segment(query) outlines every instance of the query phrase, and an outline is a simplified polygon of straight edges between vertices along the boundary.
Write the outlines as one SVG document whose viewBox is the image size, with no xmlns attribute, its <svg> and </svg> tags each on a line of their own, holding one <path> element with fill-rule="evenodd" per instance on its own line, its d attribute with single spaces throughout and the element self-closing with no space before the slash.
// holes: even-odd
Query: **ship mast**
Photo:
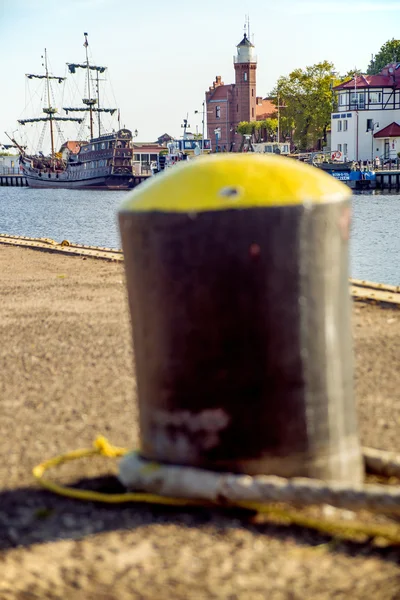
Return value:
<svg viewBox="0 0 400 600">
<path fill-rule="evenodd" d="M 82 63 L 67 63 L 68 68 L 70 73 L 73 74 L 80 68 L 87 71 L 87 98 L 83 98 L 82 101 L 85 107 L 64 107 L 66 114 L 73 111 L 75 112 L 80 111 L 82 112 L 89 111 L 90 119 L 90 138 L 94 138 L 93 131 L 93 114 L 97 112 L 98 114 L 99 137 L 101 132 L 100 113 L 109 113 L 112 115 L 118 110 L 115 108 L 101 108 L 98 106 L 99 100 L 99 74 L 106 72 L 107 67 L 94 65 L 90 64 L 88 54 L 88 32 L 84 33 L 85 40 L 84 45 L 86 53 L 86 61 Z M 91 97 L 90 82 L 90 71 L 95 71 L 97 75 L 97 99 Z"/>
<path fill-rule="evenodd" d="M 100 107 L 100 99 L 99 80 L 99 74 L 98 70 L 96 74 L 97 92 L 97 106 Z M 99 110 L 97 114 L 98 116 L 98 135 L 100 138 L 101 132 L 101 123 L 100 112 Z"/>
<path fill-rule="evenodd" d="M 46 47 L 44 51 L 45 53 L 45 66 L 46 82 L 47 88 L 48 106 L 47 110 L 43 108 L 43 112 L 49 114 L 49 121 L 51 141 L 51 157 L 54 158 L 54 139 L 53 126 L 53 122 L 52 118 L 56 111 L 57 110 L 51 107 L 50 94 L 50 85 L 48 68 L 47 59 L 47 52 Z"/>
<path fill-rule="evenodd" d="M 54 135 L 54 130 L 53 126 L 54 122 L 58 122 L 73 121 L 78 123 L 82 122 L 83 118 L 63 117 L 57 116 L 57 108 L 51 106 L 50 85 L 51 80 L 56 80 L 60 85 L 66 78 L 52 75 L 49 73 L 47 57 L 47 48 L 44 51 L 44 62 L 45 74 L 34 74 L 30 73 L 25 75 L 29 79 L 41 79 L 45 81 L 47 96 L 47 106 L 42 108 L 42 112 L 44 113 L 45 117 L 40 117 L 23 119 L 19 119 L 18 122 L 21 125 L 40 122 L 48 122 L 49 124 L 51 141 L 51 158 L 55 158 Z"/>
<path fill-rule="evenodd" d="M 85 40 L 84 44 L 86 55 L 87 77 L 88 91 L 88 95 L 87 99 L 83 99 L 84 104 L 89 105 L 90 123 L 90 137 L 93 138 L 93 105 L 96 101 L 95 99 L 91 99 L 90 88 L 90 67 L 88 55 L 88 34 L 86 31 L 84 34 Z"/>
</svg>

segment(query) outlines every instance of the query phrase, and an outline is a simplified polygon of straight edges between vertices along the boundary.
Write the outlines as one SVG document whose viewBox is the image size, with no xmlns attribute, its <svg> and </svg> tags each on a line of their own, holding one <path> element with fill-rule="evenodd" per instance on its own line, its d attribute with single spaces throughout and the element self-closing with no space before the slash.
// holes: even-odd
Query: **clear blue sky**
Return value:
<svg viewBox="0 0 400 600">
<path fill-rule="evenodd" d="M 234 81 L 232 58 L 243 33 L 245 14 L 250 13 L 251 28 L 258 57 L 257 94 L 265 97 L 273 87 L 278 77 L 291 71 L 326 59 L 333 62 L 340 73 L 356 66 L 365 70 L 373 53 L 377 52 L 384 42 L 400 34 L 400 1 L 394 0 L 252 0 L 147 0 L 68 0 L 61 2 L 46 0 L 0 0 L 0 39 L 2 56 L 0 78 L 0 142 L 5 142 L 4 130 L 13 131 L 25 105 L 25 72 L 40 72 L 43 49 L 47 47 L 53 71 L 63 75 L 66 62 L 82 61 L 84 57 L 83 32 L 88 31 L 92 56 L 97 63 L 108 66 L 116 99 L 121 109 L 121 121 L 132 130 L 139 129 L 139 141 L 152 141 L 165 131 L 178 137 L 182 120 L 188 112 L 193 131 L 202 119 L 194 116 L 194 110 L 200 110 L 205 91 L 218 73 L 226 84 Z"/>
</svg>

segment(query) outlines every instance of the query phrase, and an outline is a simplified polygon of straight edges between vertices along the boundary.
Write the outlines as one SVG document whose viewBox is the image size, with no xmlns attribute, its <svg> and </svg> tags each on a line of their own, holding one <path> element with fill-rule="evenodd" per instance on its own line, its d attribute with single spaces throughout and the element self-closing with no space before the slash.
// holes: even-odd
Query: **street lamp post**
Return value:
<svg viewBox="0 0 400 600">
<path fill-rule="evenodd" d="M 354 100 L 356 120 L 356 137 L 355 142 L 356 158 L 356 162 L 358 162 L 359 154 L 359 106 L 360 104 L 358 96 L 357 87 L 357 77 L 362 73 L 356 67 L 354 70 Z M 350 106 L 349 104 L 350 110 L 352 105 L 351 98 L 351 94 L 350 97 Z"/>
<path fill-rule="evenodd" d="M 373 164 L 374 156 L 373 158 L 374 153 L 373 149 L 374 137 L 374 133 L 375 129 L 379 128 L 379 123 L 378 123 L 373 120 L 372 121 L 369 129 L 371 132 L 371 164 Z"/>
<path fill-rule="evenodd" d="M 202 154 L 204 150 L 204 146 L 205 128 L 205 101 L 203 101 L 202 106 L 202 139 L 201 148 L 201 152 Z M 194 111 L 195 114 L 199 114 L 199 111 L 197 110 Z"/>
<path fill-rule="evenodd" d="M 280 109 L 284 107 L 280 105 L 279 90 L 278 88 L 277 95 L 277 107 L 278 111 L 277 122 L 278 120 L 277 127 L 277 141 L 279 145 L 280 139 Z"/>
</svg>

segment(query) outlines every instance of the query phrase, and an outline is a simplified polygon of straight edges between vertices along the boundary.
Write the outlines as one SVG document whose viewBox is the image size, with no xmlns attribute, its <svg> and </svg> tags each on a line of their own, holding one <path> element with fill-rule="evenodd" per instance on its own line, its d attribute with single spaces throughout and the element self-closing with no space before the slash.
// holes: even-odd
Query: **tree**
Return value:
<svg viewBox="0 0 400 600">
<path fill-rule="evenodd" d="M 350 80 L 354 79 L 355 76 L 359 76 L 362 74 L 362 70 L 356 68 L 351 69 L 344 75 L 340 77 L 340 83 L 343 83 Z"/>
<path fill-rule="evenodd" d="M 400 62 L 400 40 L 395 40 L 394 38 L 390 40 L 383 44 L 379 51 L 372 59 L 368 67 L 367 74 L 377 74 L 387 65 L 394 62 Z"/>
<path fill-rule="evenodd" d="M 275 98 L 275 103 L 285 107 L 281 109 L 280 128 L 283 124 L 289 132 L 293 129 L 293 137 L 295 142 L 302 151 L 315 147 L 319 141 L 326 140 L 326 134 L 330 122 L 334 99 L 332 87 L 341 81 L 334 74 L 334 64 L 325 61 L 308 67 L 294 70 L 287 77 L 280 77 L 272 94 Z"/>
<path fill-rule="evenodd" d="M 243 136 L 246 135 L 251 135 L 253 131 L 253 127 L 251 122 L 249 122 L 243 121 L 238 124 L 237 128 L 237 132 Z"/>
<path fill-rule="evenodd" d="M 256 143 L 261 141 L 262 128 L 263 122 L 261 121 L 253 121 L 251 122 L 252 128 L 253 137 Z"/>
</svg>

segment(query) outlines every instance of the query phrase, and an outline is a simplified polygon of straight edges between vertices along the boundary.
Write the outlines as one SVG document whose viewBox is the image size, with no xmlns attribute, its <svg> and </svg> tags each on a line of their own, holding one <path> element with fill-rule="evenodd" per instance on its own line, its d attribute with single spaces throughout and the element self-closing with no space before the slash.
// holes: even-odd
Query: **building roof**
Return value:
<svg viewBox="0 0 400 600">
<path fill-rule="evenodd" d="M 231 90 L 233 86 L 233 84 L 228 84 L 230 85 L 221 85 L 215 89 L 214 93 L 212 95 L 212 99 L 214 100 L 218 100 L 227 99 Z"/>
<path fill-rule="evenodd" d="M 155 154 L 165 150 L 165 147 L 157 143 L 151 142 L 134 142 L 133 144 L 133 148 L 134 152 L 139 153 L 146 153 Z"/>
<path fill-rule="evenodd" d="M 157 141 L 153 143 L 157 143 L 159 144 L 165 141 L 169 141 L 173 139 L 173 137 L 167 133 L 165 133 L 163 134 L 157 138 Z"/>
<path fill-rule="evenodd" d="M 266 119 L 271 118 L 276 115 L 277 109 L 275 105 L 271 99 L 267 97 L 261 100 L 261 104 L 257 102 L 256 107 L 256 120 L 260 121 Z"/>
<path fill-rule="evenodd" d="M 361 75 L 354 77 L 350 80 L 334 87 L 335 90 L 348 89 L 364 89 L 372 87 L 381 87 L 400 88 L 400 63 L 391 63 L 383 68 L 379 74 L 373 75 Z"/>
<path fill-rule="evenodd" d="M 237 45 L 237 47 L 241 47 L 245 46 L 250 47 L 254 47 L 254 46 L 247 37 L 246 33 L 245 33 L 243 38 L 241 42 Z"/>
<path fill-rule="evenodd" d="M 363 89 L 373 87 L 399 87 L 399 82 L 394 82 L 392 77 L 381 75 L 363 75 L 359 76 L 339 85 L 334 88 L 335 90 L 348 89 L 354 90 L 355 88 L 359 89 Z"/>
<path fill-rule="evenodd" d="M 392 123 L 381 130 L 376 132 L 374 135 L 374 138 L 383 138 L 400 137 L 400 125 L 395 122 L 392 122 Z"/>
</svg>

